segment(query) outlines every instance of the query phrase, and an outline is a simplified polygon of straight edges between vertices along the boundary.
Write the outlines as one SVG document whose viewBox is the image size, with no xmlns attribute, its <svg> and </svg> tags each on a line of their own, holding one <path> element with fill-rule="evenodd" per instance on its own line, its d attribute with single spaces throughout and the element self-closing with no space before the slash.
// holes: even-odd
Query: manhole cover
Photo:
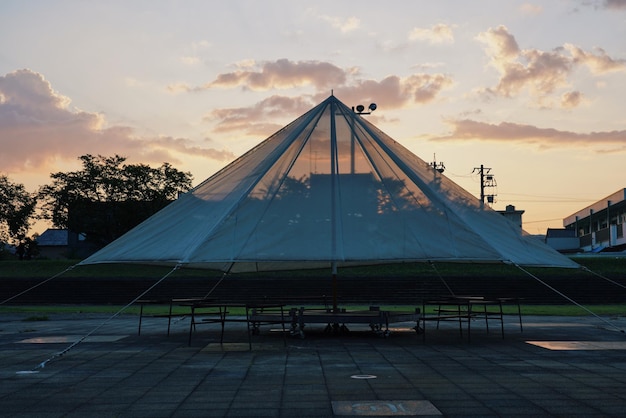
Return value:
<svg viewBox="0 0 626 418">
<path fill-rule="evenodd" d="M 374 375 L 364 374 L 358 374 L 360 375 L 355 375 L 349 376 L 353 379 L 374 379 L 378 377 Z"/>
</svg>

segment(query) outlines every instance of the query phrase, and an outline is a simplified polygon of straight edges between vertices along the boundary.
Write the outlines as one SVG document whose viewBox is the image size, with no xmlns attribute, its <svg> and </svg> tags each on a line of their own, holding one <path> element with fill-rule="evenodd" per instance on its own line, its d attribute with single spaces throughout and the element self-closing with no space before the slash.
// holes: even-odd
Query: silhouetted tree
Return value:
<svg viewBox="0 0 626 418">
<path fill-rule="evenodd" d="M 36 200 L 34 196 L 26 191 L 23 185 L 11 182 L 6 175 L 0 175 L 0 242 L 7 242 L 10 240 L 17 242 L 25 237 L 30 225 L 30 219 L 34 213 L 36 205 Z"/>
<path fill-rule="evenodd" d="M 182 172 L 165 163 L 156 169 L 144 164 L 124 164 L 126 158 L 116 155 L 112 157 L 94 156 L 88 154 L 80 157 L 83 166 L 82 170 L 71 172 L 60 172 L 51 174 L 52 184 L 42 186 L 39 191 L 39 198 L 42 202 L 42 217 L 51 221 L 55 227 L 68 229 L 85 234 L 88 240 L 101 244 L 105 244 L 121 235 L 177 198 L 178 193 L 188 191 L 191 187 L 192 177 L 189 172 Z"/>
</svg>

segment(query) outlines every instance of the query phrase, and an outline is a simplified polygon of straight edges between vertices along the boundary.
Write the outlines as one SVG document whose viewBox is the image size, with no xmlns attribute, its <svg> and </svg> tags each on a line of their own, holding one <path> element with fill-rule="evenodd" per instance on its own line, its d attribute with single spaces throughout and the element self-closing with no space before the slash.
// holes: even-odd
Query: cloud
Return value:
<svg viewBox="0 0 626 418">
<path fill-rule="evenodd" d="M 281 59 L 274 61 L 270 61 L 254 65 L 246 61 L 246 67 L 232 72 L 219 74 L 214 80 L 201 86 L 193 87 L 186 84 L 173 84 L 167 87 L 170 92 L 186 91 L 190 92 L 208 90 L 214 88 L 224 88 L 243 87 L 247 89 L 258 91 L 266 91 L 272 89 L 285 89 L 311 85 L 318 89 L 329 89 L 337 85 L 343 85 L 346 81 L 346 71 L 328 62 L 312 61 L 291 61 L 287 59 Z"/>
<path fill-rule="evenodd" d="M 423 104 L 435 101 L 442 91 L 453 85 L 453 80 L 448 74 L 417 72 L 405 77 L 392 75 L 379 80 L 361 79 L 359 69 L 355 67 L 341 68 L 328 62 L 318 61 L 300 61 L 296 62 L 285 59 L 280 59 L 276 61 L 259 63 L 248 60 L 234 63 L 235 71 L 219 74 L 210 82 L 198 87 L 192 87 L 183 83 L 168 85 L 170 92 L 198 92 L 215 88 L 241 88 L 245 90 L 262 90 L 312 87 L 314 92 L 307 96 L 298 91 L 298 96 L 273 95 L 251 106 L 236 108 L 216 108 L 204 116 L 204 121 L 212 124 L 214 133 L 240 132 L 246 135 L 257 135 L 266 136 L 281 128 L 280 121 L 285 122 L 306 112 L 313 106 L 327 98 L 331 91 L 345 103 L 355 105 L 375 102 L 386 109 L 402 108 L 414 104 Z"/>
<path fill-rule="evenodd" d="M 582 94 L 578 91 L 568 92 L 564 93 L 561 97 L 561 107 L 569 109 L 570 108 L 574 108 L 578 106 L 582 102 L 583 98 Z"/>
<path fill-rule="evenodd" d="M 607 9 L 618 10 L 626 10 L 626 0 L 606 0 L 604 1 L 604 5 Z"/>
<path fill-rule="evenodd" d="M 230 151 L 226 150 L 220 150 L 213 148 L 206 148 L 191 145 L 189 140 L 184 138 L 162 137 L 150 139 L 150 146 L 155 149 L 161 148 L 167 153 L 170 151 L 175 151 L 182 154 L 206 157 L 206 158 L 218 161 L 231 161 L 237 156 Z M 161 159 L 157 161 L 166 161 Z"/>
<path fill-rule="evenodd" d="M 196 89 L 195 88 L 186 83 L 181 82 L 179 83 L 173 83 L 166 86 L 166 91 L 173 94 L 188 92 L 194 91 Z"/>
<path fill-rule="evenodd" d="M 454 82 L 449 76 L 442 74 L 433 74 L 417 73 L 404 78 L 397 76 L 389 76 L 379 81 L 375 80 L 358 80 L 347 86 L 343 86 L 335 89 L 335 95 L 345 103 L 363 104 L 367 106 L 371 102 L 376 102 L 381 108 L 394 109 L 414 104 L 424 104 L 433 101 L 442 90 L 451 86 Z M 327 96 L 322 93 L 317 96 L 317 100 L 322 100 Z"/>
<path fill-rule="evenodd" d="M 71 100 L 55 91 L 50 84 L 41 74 L 23 68 L 0 77 L 0 147 L 4 150 L 0 154 L 0 171 L 7 172 L 36 171 L 48 169 L 60 160 L 73 161 L 79 156 L 87 153 L 109 155 L 116 153 L 146 162 L 160 163 L 164 161 L 177 162 L 175 154 L 201 155 L 222 161 L 232 159 L 233 155 L 228 152 L 196 147 L 190 140 L 165 137 L 143 138 L 136 136 L 132 128 L 123 126 L 105 127 L 105 121 L 102 115 L 70 108 Z"/>
<path fill-rule="evenodd" d="M 626 61 L 613 59 L 603 50 L 598 48 L 595 52 L 588 52 L 571 44 L 567 44 L 552 51 L 543 51 L 536 49 L 521 49 L 514 37 L 505 26 L 498 26 L 478 35 L 476 39 L 485 45 L 485 50 L 490 60 L 490 65 L 500 73 L 500 78 L 497 86 L 484 89 L 490 94 L 505 97 L 511 97 L 527 90 L 537 103 L 546 104 L 546 97 L 561 89 L 569 87 L 569 77 L 576 67 L 585 66 L 595 75 L 604 74 L 610 72 L 626 70 Z"/>
<path fill-rule="evenodd" d="M 579 0 L 582 6 L 587 7 L 592 7 L 597 10 L 615 10 L 617 11 L 626 10 L 626 0 Z"/>
<path fill-rule="evenodd" d="M 506 27 L 501 25 L 496 28 L 491 28 L 487 31 L 479 34 L 476 39 L 484 43 L 486 47 L 486 51 L 491 60 L 492 65 L 498 69 L 502 69 L 502 64 L 516 58 L 520 54 L 520 49 L 513 35 L 511 35 Z"/>
<path fill-rule="evenodd" d="M 360 20 L 355 17 L 349 17 L 344 19 L 337 17 L 330 16 L 324 15 L 320 15 L 319 18 L 327 22 L 334 28 L 339 30 L 340 32 L 345 33 L 353 31 L 360 27 Z"/>
<path fill-rule="evenodd" d="M 381 80 L 368 80 L 354 79 L 353 75 L 359 73 L 348 69 L 345 73 L 346 82 L 333 89 L 334 95 L 347 104 L 357 105 L 362 103 L 366 106 L 375 101 L 380 108 L 391 109 L 400 108 L 415 104 L 429 103 L 437 98 L 441 91 L 451 86 L 453 82 L 449 76 L 442 74 L 434 74 L 416 73 L 404 78 L 397 76 L 389 76 Z M 293 97 L 274 95 L 251 106 L 238 108 L 219 108 L 212 111 L 204 117 L 204 121 L 215 124 L 214 132 L 218 133 L 231 132 L 242 132 L 248 135 L 256 135 L 267 136 L 282 127 L 279 123 L 267 123 L 297 117 L 309 110 L 315 105 L 328 97 L 329 90 L 319 88 L 315 94 L 309 96 L 303 95 Z"/>
<path fill-rule="evenodd" d="M 380 80 L 364 80 L 357 78 L 360 74 L 358 68 L 340 68 L 330 63 L 317 61 L 294 62 L 284 59 L 273 62 L 265 62 L 259 66 L 248 61 L 243 65 L 238 67 L 243 69 L 228 73 L 219 74 L 216 79 L 202 87 L 193 88 L 183 84 L 173 84 L 167 87 L 173 92 L 188 91 L 199 91 L 216 87 L 229 88 L 241 87 L 245 89 L 256 90 L 283 89 L 307 86 L 312 86 L 316 91 L 312 99 L 321 101 L 327 97 L 329 92 L 333 89 L 346 103 L 366 101 L 374 101 L 388 108 L 398 108 L 413 103 L 427 103 L 435 99 L 440 92 L 453 84 L 452 78 L 444 74 L 416 73 L 404 78 L 393 75 Z M 218 131 L 224 129 L 231 130 L 235 125 L 235 121 L 254 120 L 262 115 L 267 116 L 266 112 L 260 112 L 258 108 L 267 106 L 269 102 L 263 101 L 250 108 L 232 109 L 218 109 L 210 114 L 207 120 L 216 120 L 223 117 L 224 122 L 218 124 Z M 293 107 L 288 109 L 281 109 L 281 115 L 292 114 Z M 302 107 L 300 100 L 295 108 L 309 110 L 306 106 Z M 273 98 L 280 97 L 284 100 L 286 96 L 272 96 Z M 317 102 L 308 102 L 309 107 Z M 237 124 L 245 127 L 244 123 Z"/>
<path fill-rule="evenodd" d="M 596 145 L 626 145 L 626 130 L 603 132 L 579 133 L 548 128 L 541 128 L 529 125 L 506 122 L 498 124 L 491 124 L 468 119 L 448 120 L 447 122 L 452 128 L 452 133 L 446 136 L 430 138 L 433 140 L 468 140 L 510 142 L 522 142 L 526 144 L 534 144 L 544 147 L 554 147 L 564 145 L 576 145 L 586 147 Z"/>
<path fill-rule="evenodd" d="M 425 41 L 431 44 L 452 43 L 454 42 L 453 26 L 440 23 L 428 28 L 414 28 L 409 34 L 409 40 L 414 41 Z"/>
<path fill-rule="evenodd" d="M 238 131 L 250 135 L 259 135 L 265 137 L 281 128 L 283 125 L 276 123 L 268 123 L 267 120 L 275 120 L 286 117 L 293 116 L 298 116 L 311 109 L 314 104 L 311 100 L 304 97 L 291 98 L 284 96 L 274 95 L 261 101 L 250 107 L 234 108 L 227 108 L 215 109 L 205 116 L 204 120 L 208 122 L 215 122 L 216 124 L 214 131 L 220 133 Z"/>
<path fill-rule="evenodd" d="M 534 16 L 540 15 L 543 11 L 543 7 L 539 5 L 529 3 L 525 3 L 520 6 L 519 10 L 525 15 Z"/>
<path fill-rule="evenodd" d="M 212 45 L 209 41 L 203 40 L 193 42 L 188 46 L 184 48 L 184 55 L 180 56 L 179 60 L 183 65 L 190 66 L 194 66 L 200 64 L 202 60 L 199 54 L 212 47 Z"/>
<path fill-rule="evenodd" d="M 622 71 L 626 70 L 626 60 L 617 60 L 610 57 L 608 55 L 602 48 L 596 48 L 596 54 L 584 51 L 584 50 L 571 44 L 565 44 L 564 49 L 570 53 L 575 64 L 586 65 L 593 74 L 603 74 L 611 72 Z"/>
<path fill-rule="evenodd" d="M 192 66 L 196 65 L 200 63 L 200 58 L 197 56 L 182 56 L 179 58 L 181 63 L 185 65 Z"/>
<path fill-rule="evenodd" d="M 356 30 L 360 27 L 360 20 L 356 17 L 352 16 L 345 18 L 334 16 L 318 14 L 316 10 L 312 8 L 305 10 L 308 14 L 329 24 L 335 29 L 339 30 L 342 33 L 347 33 Z"/>
</svg>

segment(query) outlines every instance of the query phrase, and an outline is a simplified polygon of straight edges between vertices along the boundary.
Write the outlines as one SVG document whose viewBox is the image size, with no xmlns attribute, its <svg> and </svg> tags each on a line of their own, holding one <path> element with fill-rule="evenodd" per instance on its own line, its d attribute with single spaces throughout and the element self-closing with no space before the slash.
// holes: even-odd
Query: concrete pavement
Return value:
<svg viewBox="0 0 626 418">
<path fill-rule="evenodd" d="M 121 315 L 107 322 L 107 314 L 50 315 L 47 321 L 27 321 L 29 314 L 1 314 L 0 319 L 0 415 L 7 417 L 324 417 L 341 416 L 445 416 L 449 417 L 542 416 L 624 416 L 626 412 L 626 336 L 612 328 L 625 329 L 626 317 L 606 318 L 606 323 L 593 317 L 524 317 L 524 332 L 520 332 L 516 316 L 507 318 L 504 339 L 495 325 L 487 333 L 482 322 L 473 323 L 471 344 L 459 335 L 458 325 L 446 322 L 438 331 L 431 325 L 425 341 L 410 328 L 412 324 L 397 324 L 388 338 L 375 337 L 367 328 L 351 327 L 351 333 L 331 337 L 322 332 L 323 327 L 310 326 L 305 339 L 287 337 L 285 348 L 280 333 L 263 326 L 260 334 L 252 337 L 253 349 L 249 351 L 245 324 L 227 324 L 224 344 L 219 343 L 218 325 L 203 325 L 194 333 L 192 343 L 188 346 L 189 317 L 174 321 L 170 337 L 166 336 L 167 320 L 155 318 L 144 320 L 141 337 L 137 335 L 137 316 Z M 74 342 L 91 332 L 90 337 L 68 350 Z"/>
</svg>

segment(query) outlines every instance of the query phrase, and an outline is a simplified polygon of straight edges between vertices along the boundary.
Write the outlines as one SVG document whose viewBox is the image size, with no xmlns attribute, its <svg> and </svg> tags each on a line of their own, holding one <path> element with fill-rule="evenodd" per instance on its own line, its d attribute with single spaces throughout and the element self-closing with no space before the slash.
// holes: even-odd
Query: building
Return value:
<svg viewBox="0 0 626 418">
<path fill-rule="evenodd" d="M 520 230 L 522 230 L 522 216 L 525 211 L 523 210 L 516 210 L 515 205 L 507 205 L 505 211 L 497 211 L 502 215 L 509 220 L 519 227 Z"/>
<path fill-rule="evenodd" d="M 563 221 L 563 226 L 567 229 L 575 231 L 575 235 L 579 240 L 579 247 L 586 252 L 595 252 L 611 250 L 614 251 L 621 251 L 626 249 L 626 240 L 624 236 L 626 220 L 626 188 L 620 190 L 573 214 L 567 217 Z"/>
<path fill-rule="evenodd" d="M 64 229 L 46 229 L 37 239 L 39 253 L 39 257 L 51 259 L 72 258 L 82 258 L 92 253 L 93 249 L 86 244 L 84 235 L 75 233 Z"/>
<path fill-rule="evenodd" d="M 569 253 L 580 252 L 580 241 L 574 229 L 570 229 L 548 228 L 545 237 L 545 243 L 560 252 L 565 253 Z"/>
</svg>

